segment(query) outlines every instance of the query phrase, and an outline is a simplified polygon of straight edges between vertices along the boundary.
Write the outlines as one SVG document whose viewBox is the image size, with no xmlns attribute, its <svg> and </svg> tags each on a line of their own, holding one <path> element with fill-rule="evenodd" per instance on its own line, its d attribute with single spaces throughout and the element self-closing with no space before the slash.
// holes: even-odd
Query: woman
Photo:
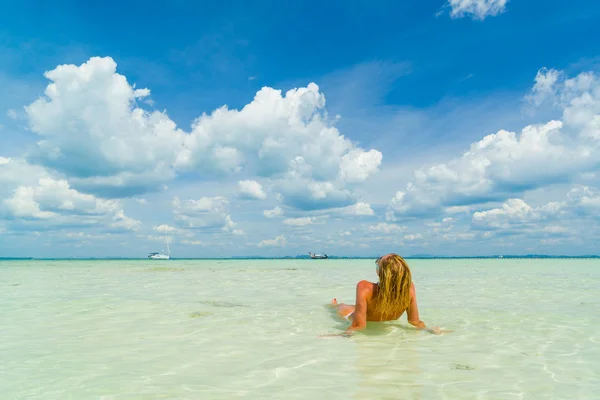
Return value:
<svg viewBox="0 0 600 400">
<path fill-rule="evenodd" d="M 351 325 L 344 334 L 349 336 L 352 332 L 366 328 L 367 321 L 383 321 L 398 320 L 406 310 L 408 322 L 419 329 L 425 329 L 430 332 L 436 334 L 450 331 L 443 331 L 436 327 L 432 328 L 427 328 L 424 322 L 420 321 L 414 284 L 412 281 L 411 272 L 405 260 L 396 254 L 390 254 L 376 259 L 377 271 L 379 278 L 379 283 L 374 283 L 364 280 L 357 283 L 355 306 L 339 303 L 334 298 L 331 305 L 337 308 L 338 314 L 342 317 L 353 320 Z"/>
</svg>

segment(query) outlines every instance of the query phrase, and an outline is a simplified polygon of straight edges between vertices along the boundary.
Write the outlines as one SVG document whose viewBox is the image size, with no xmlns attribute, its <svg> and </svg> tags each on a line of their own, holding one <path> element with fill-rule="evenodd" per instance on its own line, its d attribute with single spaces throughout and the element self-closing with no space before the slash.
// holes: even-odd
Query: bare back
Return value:
<svg viewBox="0 0 600 400">
<path fill-rule="evenodd" d="M 364 280 L 357 283 L 355 310 L 353 314 L 352 326 L 359 327 L 365 326 L 367 321 L 375 321 L 379 322 L 383 321 L 398 320 L 407 310 L 407 316 L 408 322 L 415 326 L 420 323 L 416 294 L 414 283 L 411 284 L 410 293 L 410 306 L 405 310 L 397 309 L 390 315 L 383 315 L 378 311 L 377 302 L 377 298 L 378 284 Z"/>
</svg>

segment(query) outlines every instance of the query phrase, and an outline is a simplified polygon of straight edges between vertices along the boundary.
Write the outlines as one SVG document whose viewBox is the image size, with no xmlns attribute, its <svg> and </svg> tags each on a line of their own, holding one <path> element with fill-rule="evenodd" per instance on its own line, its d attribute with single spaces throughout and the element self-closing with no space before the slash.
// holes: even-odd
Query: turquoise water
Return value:
<svg viewBox="0 0 600 400">
<path fill-rule="evenodd" d="M 410 262 L 417 289 L 421 318 L 427 323 L 456 331 L 438 336 L 410 329 L 404 317 L 393 323 L 370 324 L 368 330 L 351 338 L 317 338 L 323 334 L 341 332 L 348 324 L 335 318 L 326 304 L 335 296 L 341 301 L 353 302 L 355 283 L 362 279 L 376 280 L 373 260 L 91 261 L 0 261 L 0 391 L 2 399 L 229 399 L 234 398 L 287 399 L 597 399 L 600 392 L 600 336 L 597 323 L 600 306 L 600 260 L 414 260 Z"/>
</svg>

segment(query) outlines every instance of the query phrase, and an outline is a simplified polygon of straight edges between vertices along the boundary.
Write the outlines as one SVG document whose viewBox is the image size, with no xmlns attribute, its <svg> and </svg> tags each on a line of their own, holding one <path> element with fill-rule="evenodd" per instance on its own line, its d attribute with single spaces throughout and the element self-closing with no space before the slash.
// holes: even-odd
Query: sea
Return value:
<svg viewBox="0 0 600 400">
<path fill-rule="evenodd" d="M 374 259 L 290 260 L 42 260 L 0 261 L 0 399 L 78 399 L 126 400 L 145 399 L 600 399 L 600 259 L 409 259 L 422 321 L 454 332 L 435 335 L 412 328 L 404 316 L 395 322 L 369 323 L 366 330 L 349 337 L 323 335 L 342 333 L 349 323 L 337 317 L 329 305 L 331 299 L 353 304 L 356 283 L 364 279 L 376 281 Z"/>
</svg>

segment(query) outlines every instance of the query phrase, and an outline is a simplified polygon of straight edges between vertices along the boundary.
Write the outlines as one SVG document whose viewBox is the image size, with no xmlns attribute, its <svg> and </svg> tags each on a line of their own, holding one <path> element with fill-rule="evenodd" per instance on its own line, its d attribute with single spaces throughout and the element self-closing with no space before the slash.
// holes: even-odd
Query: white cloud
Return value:
<svg viewBox="0 0 600 400">
<path fill-rule="evenodd" d="M 29 186 L 36 185 L 39 180 L 45 178 L 50 178 L 51 176 L 44 168 L 27 163 L 25 160 L 18 158 L 9 158 L 0 156 L 0 198 L 7 198 L 17 186 Z"/>
<path fill-rule="evenodd" d="M 306 221 L 310 218 L 314 223 L 318 220 L 323 220 L 328 218 L 332 218 L 338 220 L 344 220 L 360 218 L 363 219 L 371 219 L 375 214 L 369 203 L 362 202 L 358 202 L 347 206 L 313 210 L 293 210 L 286 211 L 286 215 L 290 216 L 289 220 L 299 220 L 303 217 Z M 280 213 L 284 213 L 282 209 Z M 271 215 L 270 210 L 269 211 L 269 215 Z"/>
<path fill-rule="evenodd" d="M 116 63 L 110 58 L 95 57 L 80 66 L 62 65 L 44 74 L 52 82 L 46 87 L 45 95 L 25 108 L 31 129 L 43 138 L 37 143 L 37 149 L 29 155 L 30 159 L 67 175 L 75 188 L 82 188 L 93 193 L 107 193 L 128 195 L 158 188 L 160 183 L 172 179 L 174 175 L 171 164 L 182 145 L 183 134 L 165 114 L 157 111 L 147 112 L 137 106 L 136 101 L 147 97 L 150 92 L 146 89 L 136 89 L 127 82 L 126 78 L 116 72 Z"/>
<path fill-rule="evenodd" d="M 391 222 L 395 222 L 397 219 L 393 211 L 394 210 L 388 210 L 385 215 L 385 217 L 386 221 Z"/>
<path fill-rule="evenodd" d="M 142 223 L 129 217 L 124 213 L 122 203 L 118 200 L 102 199 L 86 193 L 82 193 L 71 187 L 69 181 L 57 177 L 39 166 L 31 165 L 24 160 L 0 157 L 0 200 L 0 215 L 4 215 L 8 219 L 12 229 L 23 230 L 53 230 L 71 227 L 85 226 L 115 233 L 139 230 Z"/>
<path fill-rule="evenodd" d="M 518 137 L 514 132 L 503 131 L 487 136 L 479 142 L 472 144 L 470 149 L 457 159 L 425 169 L 415 171 L 413 181 L 407 185 L 406 190 L 398 192 L 392 201 L 393 208 L 399 213 L 424 213 L 438 210 L 442 206 L 458 206 L 505 198 L 516 191 L 543 185 L 566 177 L 577 171 L 591 167 L 591 156 L 586 146 L 572 146 L 567 144 L 560 130 L 562 126 L 561 121 L 551 121 L 545 125 L 527 126 Z"/>
<path fill-rule="evenodd" d="M 66 232 L 65 235 L 67 238 L 78 239 L 103 239 L 107 238 L 111 236 L 110 234 L 92 234 L 85 232 Z"/>
<path fill-rule="evenodd" d="M 359 159 L 363 151 L 346 138 L 342 136 L 329 119 L 325 111 L 325 98 L 316 84 L 312 83 L 306 87 L 291 90 L 282 95 L 281 91 L 266 87 L 258 92 L 253 101 L 240 110 L 233 110 L 223 107 L 208 115 L 204 115 L 197 120 L 190 135 L 185 137 L 185 150 L 178 156 L 177 164 L 184 169 L 198 167 L 216 148 L 235 149 L 240 152 L 235 167 L 246 168 L 253 166 L 263 176 L 276 177 L 284 174 L 290 169 L 290 162 L 300 157 L 306 165 L 307 178 L 323 181 L 333 180 L 346 169 L 341 168 L 343 157 L 349 154 L 354 158 Z M 365 178 L 373 172 L 372 162 L 367 160 L 357 167 L 352 176 Z M 368 158 L 377 157 L 374 150 Z"/>
<path fill-rule="evenodd" d="M 588 225 L 585 235 L 592 237 L 598 234 L 594 220 L 600 217 L 600 194 L 586 186 L 578 186 L 571 189 L 561 201 L 550 201 L 537 206 L 533 206 L 518 198 L 509 199 L 497 207 L 484 209 L 473 213 L 470 220 L 470 226 L 463 227 L 459 233 L 452 230 L 453 226 L 448 223 L 440 222 L 431 222 L 426 224 L 432 228 L 431 235 L 449 242 L 479 240 L 494 240 L 494 245 L 511 245 L 528 242 L 535 246 L 539 239 L 544 239 L 544 243 L 554 243 L 556 238 L 562 238 L 566 240 L 572 240 L 577 238 L 582 234 L 581 227 Z M 454 218 L 452 222 L 462 226 L 460 219 Z M 504 237 L 511 238 L 504 241 Z"/>
<path fill-rule="evenodd" d="M 562 110 L 562 119 L 565 125 L 566 135 L 577 140 L 580 144 L 587 144 L 590 151 L 597 149 L 600 138 L 600 78 L 592 72 L 583 72 L 573 78 L 568 78 L 564 72 L 551 69 L 543 68 L 538 73 L 535 80 L 535 84 L 530 95 L 526 96 L 527 100 L 534 105 L 548 103 Z"/>
<path fill-rule="evenodd" d="M 550 214 L 559 211 L 560 207 L 557 202 L 543 208 L 533 208 L 521 199 L 508 199 L 502 206 L 502 207 L 474 213 L 472 219 L 474 226 L 499 229 L 507 229 L 517 224 L 527 224 L 533 222 L 539 221 Z"/>
<path fill-rule="evenodd" d="M 291 176 L 282 180 L 276 185 L 276 189 L 280 191 L 282 195 L 283 203 L 289 206 L 300 210 L 309 211 L 320 210 L 344 207 L 353 204 L 355 200 L 352 192 L 331 182 L 319 182 Z"/>
<path fill-rule="evenodd" d="M 430 233 L 434 235 L 437 235 L 441 233 L 447 233 L 451 232 L 454 227 L 452 224 L 457 219 L 449 217 L 441 219 L 441 222 L 429 221 L 424 223 L 427 227 L 431 228 Z"/>
<path fill-rule="evenodd" d="M 369 176 L 378 171 L 382 161 L 382 154 L 376 150 L 372 150 L 365 152 L 359 149 L 354 149 L 343 156 L 341 160 L 339 173 L 341 180 L 348 182 L 364 182 Z"/>
<path fill-rule="evenodd" d="M 302 217 L 300 218 L 290 218 L 283 220 L 284 224 L 297 227 L 310 225 L 314 223 L 314 218 L 310 217 Z"/>
<path fill-rule="evenodd" d="M 370 204 L 363 202 L 359 202 L 355 204 L 338 210 L 344 215 L 357 216 L 374 216 L 375 214 Z"/>
<path fill-rule="evenodd" d="M 404 240 L 409 241 L 414 241 L 422 239 L 424 237 L 419 233 L 415 234 L 408 234 L 403 236 Z"/>
<path fill-rule="evenodd" d="M 172 202 L 174 218 L 182 227 L 191 229 L 212 230 L 219 230 L 227 232 L 233 232 L 236 225 L 232 220 L 227 210 L 229 202 L 223 197 L 218 196 L 216 197 L 203 197 L 197 200 L 181 200 L 176 196 Z"/>
<path fill-rule="evenodd" d="M 166 233 L 173 233 L 179 231 L 179 229 L 168 225 L 166 224 L 161 224 L 163 225 L 155 226 L 154 225 L 153 230 L 157 232 Z"/>
<path fill-rule="evenodd" d="M 270 218 L 274 218 L 283 215 L 283 209 L 278 206 L 271 210 L 264 210 L 263 213 L 265 217 Z"/>
<path fill-rule="evenodd" d="M 391 206 L 397 214 L 413 215 L 435 213 L 449 207 L 461 207 L 491 201 L 501 201 L 529 190 L 555 183 L 568 181 L 596 168 L 600 160 L 600 82 L 593 74 L 584 73 L 572 79 L 536 78 L 535 103 L 541 102 L 540 93 L 550 93 L 554 101 L 562 111 L 562 121 L 554 120 L 544 124 L 527 126 L 518 134 L 503 130 L 487 136 L 471 145 L 469 150 L 463 153 L 461 157 L 453 159 L 446 163 L 416 170 L 413 179 L 404 190 L 398 191 L 392 201 Z M 538 89 L 550 87 L 554 89 Z"/>
<path fill-rule="evenodd" d="M 466 16 L 470 16 L 475 19 L 479 20 L 483 20 L 488 16 L 495 16 L 505 11 L 508 0 L 448 0 L 445 6 L 451 8 L 450 14 L 452 18 L 461 18 Z"/>
<path fill-rule="evenodd" d="M 586 186 L 572 188 L 567 194 L 567 204 L 573 208 L 575 213 L 587 215 L 600 215 L 600 191 Z"/>
<path fill-rule="evenodd" d="M 371 232 L 376 232 L 386 234 L 390 234 L 400 232 L 406 229 L 404 227 L 396 224 L 384 223 L 383 222 L 373 226 L 368 227 Z"/>
<path fill-rule="evenodd" d="M 341 134 L 325 111 L 325 98 L 315 83 L 285 92 L 266 87 L 257 92 L 252 102 L 237 110 L 224 106 L 208 114 L 203 114 L 194 121 L 191 132 L 184 132 L 163 112 L 144 110 L 138 102 L 150 95 L 149 89 L 137 89 L 118 73 L 114 59 L 93 57 L 81 66 L 62 65 L 44 74 L 51 81 L 44 95 L 26 108 L 31 130 L 42 137 L 29 159 L 65 174 L 73 188 L 86 192 L 122 197 L 159 189 L 179 173 L 191 171 L 213 177 L 222 174 L 235 174 L 243 170 L 249 175 L 257 175 L 270 179 L 280 189 L 285 204 L 302 209 L 318 209 L 351 204 L 353 195 L 345 185 L 363 181 L 378 170 L 382 154 L 375 150 L 364 151 Z M 246 183 L 245 193 L 263 199 L 267 195 L 255 185 Z"/>
<path fill-rule="evenodd" d="M 15 120 L 19 117 L 18 116 L 17 112 L 13 109 L 8 109 L 6 115 L 11 119 Z"/>
<path fill-rule="evenodd" d="M 267 195 L 264 190 L 261 184 L 254 180 L 243 180 L 238 182 L 239 187 L 240 197 L 244 198 L 253 199 L 263 200 L 267 198 Z"/>
<path fill-rule="evenodd" d="M 119 231 L 137 231 L 142 224 L 140 221 L 136 220 L 125 215 L 124 210 L 118 210 L 112 218 L 112 222 L 109 225 L 110 228 Z"/>
<path fill-rule="evenodd" d="M 144 238 L 153 241 L 160 242 L 164 244 L 165 242 L 172 243 L 173 243 L 173 237 L 166 237 L 166 239 L 164 235 L 149 235 Z M 139 237 L 144 237 L 141 235 L 139 235 Z"/>
<path fill-rule="evenodd" d="M 532 207 L 521 199 L 508 199 L 501 207 L 475 212 L 472 217 L 473 227 L 477 229 L 510 230 L 532 233 L 549 234 L 563 234 L 571 231 L 569 227 L 575 221 L 591 217 L 600 216 L 600 195 L 585 185 L 571 189 L 566 195 L 564 201 L 552 201 L 537 207 Z"/>
<path fill-rule="evenodd" d="M 530 94 L 525 97 L 531 103 L 537 106 L 541 105 L 547 98 L 554 97 L 556 93 L 556 84 L 563 75 L 562 72 L 553 69 L 543 68 L 538 71 L 534 80 L 535 83 Z"/>
<path fill-rule="evenodd" d="M 459 241 L 470 241 L 476 238 L 476 234 L 474 233 L 458 233 L 450 232 L 452 233 L 447 233 L 443 235 L 442 234 L 442 239 L 446 241 L 454 242 Z"/>
<path fill-rule="evenodd" d="M 101 215 L 116 212 L 120 205 L 117 201 L 98 199 L 91 195 L 80 193 L 70 187 L 66 180 L 56 180 L 49 178 L 43 178 L 39 180 L 38 185 L 32 187 L 26 186 L 21 186 L 17 188 L 12 198 L 5 200 L 13 214 L 20 217 L 30 217 L 37 218 L 36 213 L 39 213 L 39 207 L 43 207 L 46 211 L 41 211 L 45 216 L 63 214 L 88 215 Z"/>
<path fill-rule="evenodd" d="M 258 245 L 258 247 L 282 247 L 286 245 L 287 243 L 286 239 L 284 235 L 280 235 L 273 239 L 269 239 L 261 241 Z"/>
<path fill-rule="evenodd" d="M 547 246 L 554 246 L 559 244 L 563 241 L 561 239 L 553 238 L 551 239 L 544 239 L 540 241 L 540 244 Z"/>
<path fill-rule="evenodd" d="M 181 243 L 184 244 L 197 246 L 204 245 L 204 244 L 202 241 L 198 240 L 182 240 Z"/>
<path fill-rule="evenodd" d="M 12 216 L 19 218 L 47 219 L 59 216 L 55 213 L 50 211 L 42 211 L 39 204 L 34 199 L 34 188 L 28 187 L 18 187 L 16 190 L 12 198 L 5 199 L 4 202 Z"/>
</svg>

